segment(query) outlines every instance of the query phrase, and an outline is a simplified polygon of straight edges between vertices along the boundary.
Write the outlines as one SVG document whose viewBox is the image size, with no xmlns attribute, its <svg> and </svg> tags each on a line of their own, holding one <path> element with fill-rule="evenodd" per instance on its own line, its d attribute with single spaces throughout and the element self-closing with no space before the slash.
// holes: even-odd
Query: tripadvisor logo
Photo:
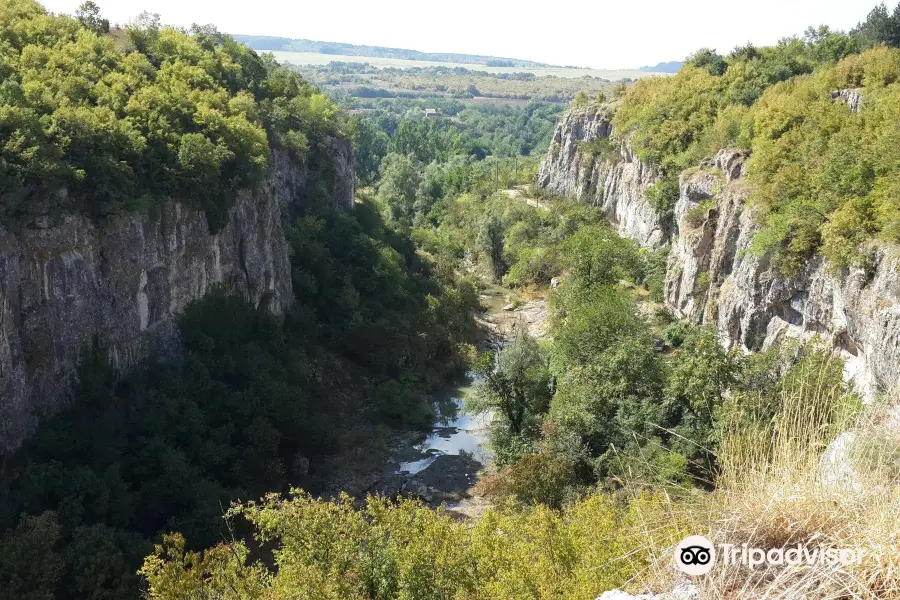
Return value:
<svg viewBox="0 0 900 600">
<path fill-rule="evenodd" d="M 675 560 L 676 568 L 689 575 L 695 576 L 707 574 L 714 566 L 716 559 L 716 553 L 712 543 L 706 538 L 702 536 L 689 536 L 682 540 L 675 549 Z"/>
<path fill-rule="evenodd" d="M 866 552 L 862 549 L 843 549 L 810 547 L 798 543 L 795 547 L 765 549 L 748 547 L 748 545 L 736 546 L 732 544 L 721 544 L 719 558 L 722 566 L 740 565 L 753 569 L 763 565 L 795 567 L 855 565 L 862 564 Z M 691 576 L 703 575 L 711 571 L 717 560 L 717 553 L 712 543 L 704 536 L 688 536 L 675 547 L 675 564 L 677 569 Z"/>
</svg>

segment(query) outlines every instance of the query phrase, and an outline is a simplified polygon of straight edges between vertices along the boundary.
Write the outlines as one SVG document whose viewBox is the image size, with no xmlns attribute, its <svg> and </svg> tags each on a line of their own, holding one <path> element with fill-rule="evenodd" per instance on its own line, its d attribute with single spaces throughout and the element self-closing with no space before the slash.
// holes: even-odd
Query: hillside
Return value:
<svg viewBox="0 0 900 600">
<path fill-rule="evenodd" d="M 659 63 L 653 66 L 644 66 L 640 68 L 641 71 L 663 73 L 676 73 L 684 66 L 684 62 L 680 61 L 670 61 Z"/>
</svg>

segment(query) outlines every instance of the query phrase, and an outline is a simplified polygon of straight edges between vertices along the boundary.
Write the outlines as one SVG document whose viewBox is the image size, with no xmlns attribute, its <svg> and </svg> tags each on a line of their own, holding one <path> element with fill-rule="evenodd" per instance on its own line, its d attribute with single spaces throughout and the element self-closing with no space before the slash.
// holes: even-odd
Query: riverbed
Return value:
<svg viewBox="0 0 900 600">
<path fill-rule="evenodd" d="M 360 498 L 371 492 L 390 497 L 403 496 L 416 497 L 433 506 L 444 504 L 462 514 L 471 515 L 471 506 L 482 507 L 483 501 L 472 499 L 473 488 L 492 461 L 489 438 L 492 414 L 471 415 L 465 411 L 465 399 L 474 392 L 477 382 L 474 373 L 469 373 L 431 396 L 436 416 L 435 424 L 426 432 L 396 430 L 386 433 L 377 450 L 365 444 L 357 448 L 359 456 L 352 464 L 334 465 L 335 470 L 344 474 L 331 480 L 330 495 L 343 491 Z M 546 302 L 541 298 L 518 302 L 514 293 L 500 286 L 490 285 L 483 290 L 480 298 L 484 311 L 475 317 L 481 332 L 480 351 L 499 348 L 509 341 L 518 326 L 523 325 L 536 337 L 544 337 L 546 330 Z"/>
<path fill-rule="evenodd" d="M 468 500 L 479 477 L 492 462 L 489 437 L 493 414 L 470 414 L 465 411 L 465 399 L 475 392 L 478 381 L 474 373 L 468 373 L 464 379 L 435 395 L 432 402 L 437 416 L 434 426 L 428 433 L 410 445 L 398 450 L 394 457 L 393 473 L 384 479 L 387 494 L 396 491 L 402 494 L 416 496 L 431 504 L 445 503 L 457 509 Z M 481 301 L 485 311 L 477 319 L 484 335 L 479 350 L 497 349 L 509 342 L 518 326 L 525 326 L 533 336 L 542 337 L 546 334 L 547 313 L 545 300 L 541 298 L 518 303 L 512 291 L 492 284 L 483 291 Z"/>
</svg>

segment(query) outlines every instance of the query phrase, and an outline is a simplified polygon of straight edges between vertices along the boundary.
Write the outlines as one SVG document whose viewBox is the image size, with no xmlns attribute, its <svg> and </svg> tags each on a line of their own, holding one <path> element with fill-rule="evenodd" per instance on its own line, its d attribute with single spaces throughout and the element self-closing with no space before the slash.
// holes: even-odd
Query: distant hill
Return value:
<svg viewBox="0 0 900 600">
<path fill-rule="evenodd" d="M 645 66 L 640 68 L 639 70 L 645 72 L 649 72 L 676 73 L 683 67 L 684 63 L 680 61 L 672 61 L 668 62 L 662 62 L 654 66 Z"/>
<path fill-rule="evenodd" d="M 556 66 L 525 60 L 488 56 L 451 53 L 430 53 L 413 50 L 375 46 L 367 46 L 335 42 L 327 42 L 269 36 L 231 34 L 234 39 L 258 51 L 279 51 L 308 52 L 344 56 L 359 56 L 413 60 L 470 64 L 498 67 L 526 67 L 531 68 Z"/>
</svg>

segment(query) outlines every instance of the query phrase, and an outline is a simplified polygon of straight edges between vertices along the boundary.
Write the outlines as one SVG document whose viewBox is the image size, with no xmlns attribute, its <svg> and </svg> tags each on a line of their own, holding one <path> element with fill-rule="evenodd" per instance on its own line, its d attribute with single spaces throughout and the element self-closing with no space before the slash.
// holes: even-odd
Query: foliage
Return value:
<svg viewBox="0 0 900 600">
<path fill-rule="evenodd" d="M 520 326 L 511 344 L 493 353 L 482 355 L 476 365 L 475 372 L 480 378 L 473 396 L 467 400 L 466 409 L 474 414 L 493 414 L 493 427 L 497 430 L 492 438 L 497 457 L 497 464 L 502 467 L 518 459 L 516 450 L 527 447 L 528 441 L 536 439 L 539 433 L 541 416 L 547 412 L 553 392 L 547 359 L 541 351 L 536 340 L 529 336 L 524 328 Z"/>
<path fill-rule="evenodd" d="M 695 54 L 682 71 L 673 77 L 642 80 L 633 86 L 622 100 L 613 120 L 619 138 L 627 136 L 639 157 L 660 167 L 667 178 L 647 191 L 647 198 L 663 215 L 673 205 L 676 173 L 724 147 L 741 146 L 751 151 L 748 169 L 757 216 L 762 225 L 751 249 L 758 255 L 769 254 L 782 273 L 790 276 L 800 270 L 808 257 L 821 252 L 834 267 L 865 267 L 872 238 L 897 241 L 900 221 L 892 199 L 896 194 L 896 129 L 897 83 L 900 78 L 900 50 L 876 44 L 897 45 L 893 37 L 894 17 L 881 5 L 850 36 L 822 27 L 808 29 L 803 38 L 788 38 L 771 47 L 741 46 L 725 58 L 705 49 Z M 845 103 L 835 100 L 835 90 L 853 90 L 864 98 L 858 112 L 850 111 Z M 690 221 L 700 223 L 702 205 L 688 215 Z M 855 55 L 860 47 L 875 47 Z"/>
<path fill-rule="evenodd" d="M 664 217 L 671 217 L 680 194 L 678 181 L 677 177 L 670 175 L 646 189 L 645 196 L 646 200 L 653 209 L 660 215 Z"/>
<path fill-rule="evenodd" d="M 667 360 L 667 370 L 664 394 L 664 422 L 672 426 L 670 447 L 690 463 L 689 471 L 708 482 L 712 481 L 711 475 L 715 470 L 715 416 L 727 398 L 728 392 L 735 390 L 742 361 L 737 351 L 727 351 L 722 348 L 716 331 L 708 328 L 692 328 L 684 337 L 677 349 Z"/>
<path fill-rule="evenodd" d="M 8 589 L 26 589 L 49 598 L 138 598 L 141 584 L 134 571 L 160 531 L 179 531 L 196 547 L 213 544 L 226 533 L 220 512 L 230 501 L 284 488 L 286 480 L 311 482 L 303 465 L 332 449 L 338 399 L 365 390 L 370 379 L 380 414 L 387 419 L 428 427 L 434 419 L 420 391 L 456 372 L 461 344 L 472 339 L 471 313 L 478 304 L 474 286 L 454 272 L 423 261 L 409 240 L 387 229 L 371 206 L 360 203 L 353 215 L 324 209 L 318 214 L 299 215 L 288 231 L 297 305 L 282 318 L 271 316 L 264 302 L 258 307 L 218 289 L 187 308 L 179 324 L 185 357 L 181 365 L 153 365 L 117 381 L 104 352 L 94 349 L 84 360 L 69 411 L 44 421 L 33 438 L 8 464 L 0 507 L 0 527 L 8 530 L 0 543 L 0 582 Z M 334 373 L 336 360 L 357 377 Z"/>
<path fill-rule="evenodd" d="M 3 215 L 13 217 L 62 207 L 76 207 L 98 217 L 129 209 L 139 200 L 175 197 L 205 210 L 213 230 L 221 227 L 237 190 L 258 184 L 267 169 L 270 146 L 286 148 L 302 160 L 321 137 L 339 128 L 334 105 L 297 76 L 210 28 L 191 36 L 159 25 L 158 16 L 144 15 L 126 29 L 131 48 L 125 49 L 103 30 L 107 27 L 93 2 L 82 4 L 76 19 L 48 14 L 32 0 L 7 0 L 0 9 L 0 60 L 5 81 L 0 97 L 1 131 L 5 142 L 0 155 L 0 189 Z"/>
<path fill-rule="evenodd" d="M 356 175 L 362 185 L 367 186 L 372 185 L 377 181 L 380 163 L 386 154 L 389 140 L 389 135 L 374 124 L 371 120 L 352 117 L 348 126 L 351 128 L 355 154 Z"/>
<path fill-rule="evenodd" d="M 446 120 L 438 118 L 416 118 L 412 119 L 402 119 L 391 136 L 388 145 L 388 152 L 406 155 L 420 162 L 427 164 L 435 160 L 442 162 L 448 160 L 451 155 L 459 153 L 468 154 L 465 148 L 466 140 L 460 135 L 459 131 Z"/>
<path fill-rule="evenodd" d="M 858 25 L 853 32 L 862 47 L 868 49 L 884 44 L 893 47 L 900 47 L 900 6 L 896 7 L 890 14 L 883 3 L 873 8 L 866 20 Z"/>
<path fill-rule="evenodd" d="M 102 18 L 99 6 L 90 0 L 87 0 L 79 6 L 74 15 L 79 22 L 88 29 L 99 35 L 109 33 L 109 23 L 107 19 Z"/>
<path fill-rule="evenodd" d="M 23 515 L 15 529 L 6 531 L 0 545 L 0 582 L 5 597 L 27 600 L 48 600 L 54 598 L 56 585 L 63 575 L 64 561 L 57 548 L 61 535 L 61 529 L 55 513 L 47 511 L 37 516 Z"/>
<path fill-rule="evenodd" d="M 619 236 L 609 225 L 587 225 L 582 227 L 563 243 L 562 251 L 566 265 L 571 269 L 576 281 L 587 287 L 613 284 L 622 279 L 632 279 L 636 277 L 640 264 L 635 243 Z"/>
<path fill-rule="evenodd" d="M 287 598 L 317 600 L 360 598 L 504 600 L 510 598 L 529 600 L 588 597 L 601 589 L 616 587 L 631 576 L 649 567 L 650 548 L 672 544 L 684 533 L 680 522 L 666 517 L 663 499 L 645 493 L 626 505 L 602 495 L 590 497 L 558 512 L 541 506 L 526 511 L 502 510 L 487 513 L 472 527 L 409 500 L 395 504 L 373 497 L 358 511 L 346 496 L 334 502 L 315 500 L 298 489 L 289 500 L 270 495 L 261 502 L 231 509 L 231 515 L 247 518 L 254 527 L 257 543 L 274 544 L 274 568 L 250 563 L 248 547 L 244 542 L 223 543 L 202 553 L 186 552 L 184 539 L 171 535 L 145 563 L 142 572 L 150 583 L 149 598 L 156 600 L 185 600 L 196 597 L 217 597 L 250 600 L 257 598 Z"/>
<path fill-rule="evenodd" d="M 656 250 L 641 249 L 640 254 L 643 263 L 640 272 L 639 282 L 644 284 L 649 292 L 649 297 L 652 302 L 662 303 L 664 300 L 664 288 L 668 256 L 671 247 L 666 246 Z"/>
<path fill-rule="evenodd" d="M 679 73 L 671 77 L 642 79 L 628 90 L 615 114 L 614 127 L 618 137 L 628 137 L 641 158 L 662 168 L 664 172 L 674 175 L 680 170 L 697 164 L 701 159 L 723 147 L 745 141 L 741 128 L 730 123 L 743 107 L 752 105 L 768 87 L 795 76 L 809 73 L 823 63 L 830 64 L 853 52 L 856 46 L 850 38 L 826 28 L 808 31 L 805 39 L 785 38 L 775 46 L 759 48 L 750 45 L 738 48 L 726 58 L 706 48 L 693 55 Z"/>
<path fill-rule="evenodd" d="M 756 188 L 754 198 L 761 208 L 765 226 L 756 240 L 755 248 L 758 252 L 771 251 L 784 272 L 796 272 L 804 259 L 819 250 L 834 264 L 840 266 L 859 264 L 861 243 L 876 235 L 894 242 L 897 219 L 893 204 L 885 199 L 896 184 L 894 178 L 896 121 L 894 113 L 897 92 L 895 82 L 900 74 L 900 50 L 879 48 L 860 55 L 849 57 L 832 69 L 803 80 L 774 88 L 760 99 L 752 114 L 753 126 L 757 133 L 750 168 Z M 859 114 L 852 113 L 841 103 L 831 101 L 831 89 L 861 86 L 866 99 Z"/>
<path fill-rule="evenodd" d="M 416 214 L 416 197 L 421 181 L 421 165 L 413 156 L 391 152 L 385 157 L 380 166 L 380 178 L 378 184 L 378 197 L 380 202 L 389 209 L 391 219 L 410 226 Z"/>
<path fill-rule="evenodd" d="M 717 76 L 723 75 L 728 70 L 728 65 L 724 58 L 716 53 L 714 49 L 702 48 L 690 56 L 687 60 L 685 64 L 700 69 L 705 69 L 710 75 Z"/>
</svg>

